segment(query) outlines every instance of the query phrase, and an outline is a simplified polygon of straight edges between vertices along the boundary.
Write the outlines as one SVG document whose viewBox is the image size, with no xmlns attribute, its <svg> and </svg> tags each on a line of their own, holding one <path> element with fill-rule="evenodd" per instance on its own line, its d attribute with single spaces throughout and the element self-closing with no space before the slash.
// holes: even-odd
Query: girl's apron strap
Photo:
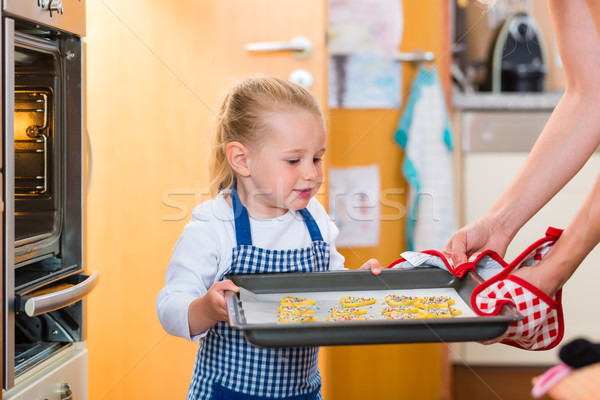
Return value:
<svg viewBox="0 0 600 400">
<path fill-rule="evenodd" d="M 312 241 L 323 241 L 323 239 L 319 228 L 316 222 L 308 210 L 306 208 L 299 210 L 299 211 L 303 217 L 306 225 L 309 231 Z"/>
<path fill-rule="evenodd" d="M 235 187 L 232 188 L 230 193 L 232 201 L 233 210 L 237 245 L 252 245 L 252 241 L 249 218 L 247 210 L 242 204 L 240 200 Z"/>
</svg>

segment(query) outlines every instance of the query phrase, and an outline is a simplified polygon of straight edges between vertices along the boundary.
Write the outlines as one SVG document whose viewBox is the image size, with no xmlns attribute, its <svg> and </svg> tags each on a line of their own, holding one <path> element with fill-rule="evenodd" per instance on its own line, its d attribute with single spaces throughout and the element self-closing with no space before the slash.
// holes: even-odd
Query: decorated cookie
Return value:
<svg viewBox="0 0 600 400">
<path fill-rule="evenodd" d="M 349 307 L 345 307 L 337 306 L 339 307 L 335 307 L 330 310 L 331 314 L 335 316 L 348 315 L 363 315 L 367 313 L 367 309 L 363 308 Z"/>
<path fill-rule="evenodd" d="M 355 321 L 363 321 L 367 319 L 365 316 L 357 314 L 345 314 L 341 315 L 331 315 L 327 317 L 326 321 L 331 322 Z"/>
<path fill-rule="evenodd" d="M 410 296 L 394 295 L 390 295 L 386 296 L 385 301 L 391 306 L 401 306 L 410 305 L 414 304 L 415 300 L 415 298 Z"/>
<path fill-rule="evenodd" d="M 446 308 L 454 304 L 455 300 L 449 297 L 445 296 L 431 296 L 429 297 L 421 297 L 416 299 L 414 305 L 419 308 L 427 310 L 432 307 L 439 308 Z"/>
<path fill-rule="evenodd" d="M 284 306 L 295 306 L 293 307 L 301 306 L 314 305 L 315 301 L 311 299 L 299 297 L 291 296 L 286 296 L 288 297 L 284 297 L 281 301 L 281 305 Z"/>
<path fill-rule="evenodd" d="M 296 322 L 300 323 L 309 322 L 315 322 L 316 318 L 312 315 L 302 314 L 280 314 L 278 318 L 279 322 Z"/>
<path fill-rule="evenodd" d="M 451 307 L 431 307 L 427 310 L 419 310 L 419 314 L 423 316 L 423 318 L 451 318 L 462 313 L 461 310 L 452 309 Z"/>
<path fill-rule="evenodd" d="M 411 305 L 402 305 L 404 306 L 399 306 L 393 307 L 389 306 L 385 306 L 382 311 L 382 315 L 386 316 L 387 314 L 396 313 L 406 313 L 413 314 L 418 312 L 418 308 L 415 307 Z"/>
<path fill-rule="evenodd" d="M 304 307 L 300 306 L 296 307 L 292 306 L 283 306 L 283 305 L 279 307 L 279 315 L 312 315 L 314 314 L 314 310 L 308 309 Z"/>
<path fill-rule="evenodd" d="M 350 296 L 346 296 L 341 298 L 340 302 L 342 306 L 347 307 L 360 307 L 370 305 L 375 303 L 376 299 L 371 297 L 369 298 L 358 297 Z"/>
<path fill-rule="evenodd" d="M 415 319 L 421 318 L 421 316 L 417 313 L 412 312 L 410 313 L 406 312 L 392 311 L 387 313 L 383 314 L 386 319 L 394 320 Z"/>
</svg>

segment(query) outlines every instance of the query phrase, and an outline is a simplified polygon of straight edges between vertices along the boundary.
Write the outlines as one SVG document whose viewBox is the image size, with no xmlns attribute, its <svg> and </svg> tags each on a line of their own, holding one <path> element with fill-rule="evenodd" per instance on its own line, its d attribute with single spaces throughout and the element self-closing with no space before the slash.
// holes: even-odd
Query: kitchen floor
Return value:
<svg viewBox="0 0 600 400">
<path fill-rule="evenodd" d="M 532 399 L 530 392 L 532 387 L 532 379 L 544 373 L 550 367 L 476 367 L 454 366 L 453 371 L 453 400 L 528 400 Z M 541 400 L 552 400 L 547 396 L 543 396 Z"/>
</svg>

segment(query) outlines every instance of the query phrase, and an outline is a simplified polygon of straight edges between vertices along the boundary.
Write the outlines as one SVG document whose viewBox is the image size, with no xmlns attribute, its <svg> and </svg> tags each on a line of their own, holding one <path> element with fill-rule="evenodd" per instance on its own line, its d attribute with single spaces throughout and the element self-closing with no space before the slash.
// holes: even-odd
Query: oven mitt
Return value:
<svg viewBox="0 0 600 400">
<path fill-rule="evenodd" d="M 470 271 L 476 271 L 485 279 L 498 273 L 507 265 L 501 257 L 496 253 L 492 251 L 487 251 L 474 254 L 468 257 L 469 261 L 456 267 L 452 266 L 450 262 L 443 253 L 435 250 L 428 250 L 421 252 L 408 251 L 401 254 L 401 258 L 391 263 L 387 268 L 409 269 L 435 267 L 443 269 L 460 278 Z"/>
<path fill-rule="evenodd" d="M 511 263 L 507 263 L 495 252 L 487 251 L 470 256 L 467 263 L 453 267 L 443 253 L 431 250 L 419 253 L 411 252 L 403 253 L 401 258 L 387 267 L 409 269 L 419 267 L 437 267 L 445 270 L 460 278 L 470 271 L 475 271 L 487 280 L 475 288 L 471 296 L 471 305 L 477 314 L 485 316 L 498 315 L 505 304 L 512 304 L 524 318 L 511 323 L 507 331 L 501 337 L 483 343 L 489 344 L 498 342 L 528 350 L 546 350 L 555 347 L 563 337 L 564 331 L 560 289 L 553 299 L 531 284 L 510 274 L 516 269 L 537 264 L 549 250 L 563 231 L 549 227 L 545 237 L 532 244 Z"/>
</svg>

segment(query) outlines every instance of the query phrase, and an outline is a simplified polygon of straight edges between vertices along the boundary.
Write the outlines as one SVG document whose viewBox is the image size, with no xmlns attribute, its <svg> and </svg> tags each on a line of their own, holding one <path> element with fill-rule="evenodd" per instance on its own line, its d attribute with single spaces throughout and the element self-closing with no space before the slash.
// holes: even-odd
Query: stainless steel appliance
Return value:
<svg viewBox="0 0 600 400">
<path fill-rule="evenodd" d="M 85 0 L 4 0 L 2 4 L 1 40 L 2 44 L 2 192 L 3 328 L 3 395 L 5 399 L 87 399 L 87 352 L 85 348 L 85 298 L 98 283 L 98 273 L 85 273 L 83 247 L 83 142 L 85 129 L 84 110 L 84 66 Z"/>
<path fill-rule="evenodd" d="M 547 69 L 546 52 L 543 36 L 540 29 L 534 19 L 528 13 L 518 13 L 509 18 L 501 27 L 496 36 L 490 57 L 489 71 L 491 84 L 491 92 L 544 92 Z"/>
</svg>

